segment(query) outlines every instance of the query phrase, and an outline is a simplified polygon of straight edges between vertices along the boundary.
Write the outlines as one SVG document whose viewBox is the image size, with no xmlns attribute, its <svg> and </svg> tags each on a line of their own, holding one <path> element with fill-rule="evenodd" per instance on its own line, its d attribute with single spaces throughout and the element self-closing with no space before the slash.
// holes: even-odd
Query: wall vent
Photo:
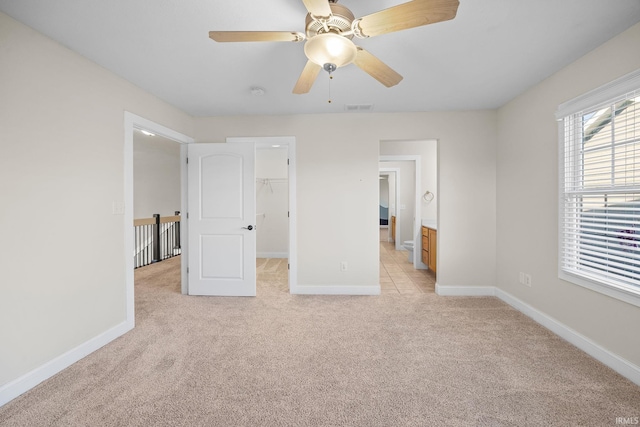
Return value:
<svg viewBox="0 0 640 427">
<path fill-rule="evenodd" d="M 345 111 L 350 112 L 365 112 L 370 111 L 374 108 L 372 104 L 345 104 Z"/>
</svg>

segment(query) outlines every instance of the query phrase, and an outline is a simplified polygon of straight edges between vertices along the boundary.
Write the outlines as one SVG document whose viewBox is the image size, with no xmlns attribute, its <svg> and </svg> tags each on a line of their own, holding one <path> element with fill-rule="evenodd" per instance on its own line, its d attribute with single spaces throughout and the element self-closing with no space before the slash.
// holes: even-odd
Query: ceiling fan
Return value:
<svg viewBox="0 0 640 427">
<path fill-rule="evenodd" d="M 293 90 L 295 94 L 308 93 L 322 68 L 330 74 L 338 68 L 353 63 L 385 86 L 391 87 L 399 83 L 403 77 L 369 52 L 353 43 L 353 37 L 366 38 L 452 19 L 456 16 L 459 0 L 414 0 L 356 19 L 353 14 L 347 7 L 337 4 L 337 0 L 302 0 L 308 12 L 305 25 L 305 33 L 285 31 L 209 31 L 209 37 L 218 42 L 255 42 L 264 41 L 283 42 L 305 42 L 304 51 L 308 61 Z"/>
</svg>

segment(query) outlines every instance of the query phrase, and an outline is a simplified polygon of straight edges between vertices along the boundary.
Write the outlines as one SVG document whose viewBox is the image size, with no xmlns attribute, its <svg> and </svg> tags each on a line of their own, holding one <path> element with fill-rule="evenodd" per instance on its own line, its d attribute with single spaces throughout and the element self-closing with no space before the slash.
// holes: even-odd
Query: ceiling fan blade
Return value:
<svg viewBox="0 0 640 427">
<path fill-rule="evenodd" d="M 358 25 L 360 32 L 365 36 L 370 37 L 430 24 L 453 19 L 456 15 L 459 3 L 459 0 L 413 0 L 363 17 L 359 20 Z"/>
<path fill-rule="evenodd" d="M 357 55 L 354 62 L 357 66 L 387 87 L 391 87 L 396 85 L 404 78 L 384 63 L 367 51 L 357 46 Z"/>
<path fill-rule="evenodd" d="M 316 17 L 323 17 L 328 18 L 332 13 L 328 0 L 302 0 L 305 6 L 310 14 Z"/>
<path fill-rule="evenodd" d="M 322 67 L 316 64 L 311 61 L 308 61 L 303 70 L 293 90 L 293 94 L 304 94 L 309 92 L 315 81 Z"/>
<path fill-rule="evenodd" d="M 263 41 L 272 42 L 286 41 L 291 42 L 297 42 L 305 40 L 304 34 L 296 32 L 276 31 L 210 31 L 209 34 L 210 38 L 218 42 L 259 42 Z"/>
</svg>

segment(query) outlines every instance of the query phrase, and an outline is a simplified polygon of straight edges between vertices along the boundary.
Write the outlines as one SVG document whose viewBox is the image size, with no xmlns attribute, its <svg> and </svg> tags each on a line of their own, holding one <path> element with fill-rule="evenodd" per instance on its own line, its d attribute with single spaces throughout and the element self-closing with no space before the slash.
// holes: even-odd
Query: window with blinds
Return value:
<svg viewBox="0 0 640 427">
<path fill-rule="evenodd" d="M 561 139 L 560 238 L 559 265 L 562 278 L 576 277 L 623 292 L 640 296 L 640 82 L 635 89 L 585 107 L 589 99 L 583 98 L 569 109 L 583 108 L 561 117 Z M 612 92 L 610 87 L 607 91 L 601 91 L 594 98 L 602 98 L 603 94 Z M 628 89 L 628 79 L 623 88 Z"/>
</svg>

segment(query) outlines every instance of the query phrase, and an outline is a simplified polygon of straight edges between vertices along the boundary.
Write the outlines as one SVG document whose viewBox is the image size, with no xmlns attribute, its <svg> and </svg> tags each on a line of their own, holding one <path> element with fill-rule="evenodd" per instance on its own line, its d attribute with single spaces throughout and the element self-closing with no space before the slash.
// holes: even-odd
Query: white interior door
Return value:
<svg viewBox="0 0 640 427">
<path fill-rule="evenodd" d="M 256 296 L 255 169 L 255 143 L 216 144 L 188 144 L 188 182 L 189 258 L 188 291 L 189 295 Z"/>
</svg>

